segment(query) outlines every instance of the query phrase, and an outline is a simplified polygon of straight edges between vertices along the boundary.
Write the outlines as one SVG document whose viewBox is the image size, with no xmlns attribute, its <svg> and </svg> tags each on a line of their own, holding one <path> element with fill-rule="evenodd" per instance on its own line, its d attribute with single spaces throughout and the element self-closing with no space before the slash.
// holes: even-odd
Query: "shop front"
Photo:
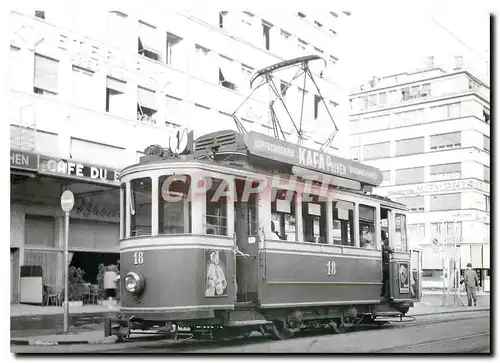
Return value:
<svg viewBox="0 0 500 363">
<path fill-rule="evenodd" d="M 11 271 L 15 270 L 16 263 L 21 266 L 32 265 L 42 266 L 43 283 L 47 290 L 61 291 L 63 284 L 64 258 L 63 254 L 64 242 L 64 214 L 60 206 L 60 196 L 64 190 L 71 190 L 75 197 L 75 205 L 70 215 L 69 238 L 70 265 L 85 270 L 84 281 L 89 284 L 98 284 L 99 265 L 119 264 L 119 204 L 118 171 L 74 161 L 56 159 L 41 155 L 34 155 L 37 161 L 35 169 L 31 168 L 32 175 L 18 175 L 11 166 Z M 19 287 L 12 287 L 12 295 L 16 295 L 16 288 L 18 297 L 10 300 L 23 302 Z M 19 277 L 19 272 L 10 278 L 15 279 Z M 16 253 L 20 258 L 16 261 Z"/>
</svg>

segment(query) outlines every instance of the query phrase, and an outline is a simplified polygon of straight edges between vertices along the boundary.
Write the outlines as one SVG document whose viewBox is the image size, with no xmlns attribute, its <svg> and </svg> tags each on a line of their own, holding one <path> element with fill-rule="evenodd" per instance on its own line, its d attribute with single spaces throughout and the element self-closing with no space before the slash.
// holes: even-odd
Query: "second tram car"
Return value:
<svg viewBox="0 0 500 363">
<path fill-rule="evenodd" d="M 242 335 L 258 330 L 277 339 L 288 339 L 298 330 L 326 326 L 340 333 L 361 322 L 373 321 L 377 316 L 387 314 L 405 314 L 421 296 L 420 259 L 419 251 L 409 249 L 406 225 L 406 206 L 370 193 L 383 179 L 378 169 L 254 132 L 245 135 L 228 129 L 201 136 L 180 155 L 158 146 L 150 147 L 139 163 L 126 168 L 121 172 L 121 213 L 120 242 L 121 260 L 120 317 L 106 321 L 106 335 L 125 337 L 133 330 L 157 327 L 173 331 L 180 327 L 189 328 L 193 335 L 211 337 Z M 383 296 L 382 235 L 387 236 L 392 250 L 388 288 Z"/>
</svg>

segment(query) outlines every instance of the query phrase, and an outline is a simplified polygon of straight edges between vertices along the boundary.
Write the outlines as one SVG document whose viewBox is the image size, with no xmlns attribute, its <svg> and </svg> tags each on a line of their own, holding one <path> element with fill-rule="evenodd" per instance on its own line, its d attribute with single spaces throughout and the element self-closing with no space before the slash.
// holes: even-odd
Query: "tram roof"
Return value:
<svg viewBox="0 0 500 363">
<path fill-rule="evenodd" d="M 232 130 L 223 130 L 204 135 L 196 139 L 195 146 L 195 154 L 215 149 L 217 153 L 226 152 L 234 152 L 243 153 L 249 156 L 264 159 L 268 162 L 280 163 L 294 168 L 294 174 L 303 175 L 319 173 L 346 180 L 357 182 L 363 185 L 379 186 L 383 179 L 381 171 L 377 168 L 316 150 L 305 147 L 298 144 L 282 140 L 260 133 L 252 131 L 245 135 Z"/>
<path fill-rule="evenodd" d="M 198 137 L 188 155 L 183 156 L 183 160 L 199 160 L 205 158 L 209 158 L 216 161 L 245 161 L 249 167 L 260 164 L 264 169 L 275 170 L 285 166 L 292 169 L 292 173 L 298 176 L 316 180 L 314 176 L 330 176 L 336 184 L 352 189 L 362 190 L 364 186 L 379 186 L 383 179 L 381 171 L 374 167 L 302 146 L 298 144 L 282 140 L 260 133 L 252 131 L 247 134 L 243 134 L 233 130 L 221 130 Z M 180 158 L 169 151 L 157 146 L 161 150 L 141 158 L 140 163 L 151 161 L 166 161 Z"/>
</svg>

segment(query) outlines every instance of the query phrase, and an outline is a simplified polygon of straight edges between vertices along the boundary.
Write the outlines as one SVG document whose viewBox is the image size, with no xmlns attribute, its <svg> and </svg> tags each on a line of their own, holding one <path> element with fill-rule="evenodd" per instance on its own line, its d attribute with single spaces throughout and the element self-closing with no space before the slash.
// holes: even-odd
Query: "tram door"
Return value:
<svg viewBox="0 0 500 363">
<path fill-rule="evenodd" d="M 420 301 L 422 294 L 422 278 L 421 280 L 422 272 L 422 258 L 421 251 L 414 249 L 410 249 L 410 257 L 411 279 L 411 287 L 410 291 L 411 293 L 412 299 L 416 301 Z"/>
<path fill-rule="evenodd" d="M 236 254 L 236 272 L 237 294 L 237 302 L 257 302 L 258 293 L 258 245 L 257 238 L 258 226 L 256 196 L 253 194 L 248 197 L 246 201 L 242 200 L 238 180 L 237 185 L 238 197 L 234 204 L 235 208 L 235 223 L 236 243 L 238 248 L 241 253 Z"/>
</svg>

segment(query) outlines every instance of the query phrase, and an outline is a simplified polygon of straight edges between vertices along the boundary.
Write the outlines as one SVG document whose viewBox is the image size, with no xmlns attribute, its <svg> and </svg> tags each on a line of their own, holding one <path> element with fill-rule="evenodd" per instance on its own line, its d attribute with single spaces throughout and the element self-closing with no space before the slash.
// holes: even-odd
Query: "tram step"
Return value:
<svg viewBox="0 0 500 363">
<path fill-rule="evenodd" d="M 255 307 L 257 305 L 256 302 L 252 301 L 248 301 L 244 302 L 235 302 L 234 305 L 235 308 Z"/>
<path fill-rule="evenodd" d="M 252 325 L 262 325 L 269 324 L 272 322 L 265 320 L 247 320 L 243 321 L 230 321 L 228 324 L 229 327 L 245 326 Z"/>
</svg>

